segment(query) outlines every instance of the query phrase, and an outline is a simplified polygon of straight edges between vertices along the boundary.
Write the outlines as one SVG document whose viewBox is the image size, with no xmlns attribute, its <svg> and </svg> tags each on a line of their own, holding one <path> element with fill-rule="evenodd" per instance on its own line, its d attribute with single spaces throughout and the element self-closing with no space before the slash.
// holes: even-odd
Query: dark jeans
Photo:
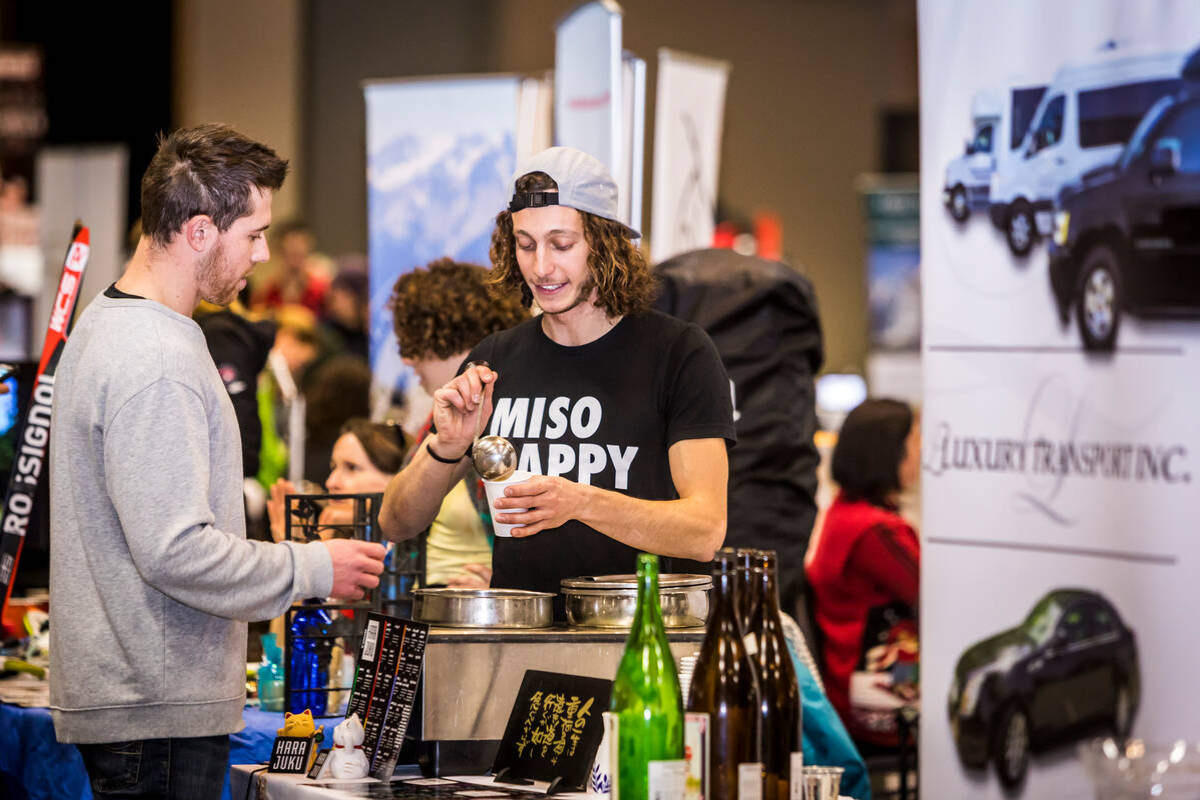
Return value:
<svg viewBox="0 0 1200 800">
<path fill-rule="evenodd" d="M 82 745 L 78 746 L 88 773 L 95 800 L 111 798 L 165 798 L 169 800 L 216 800 L 222 792 L 229 756 L 229 736 L 223 735 L 210 737 L 157 739 Z"/>
</svg>

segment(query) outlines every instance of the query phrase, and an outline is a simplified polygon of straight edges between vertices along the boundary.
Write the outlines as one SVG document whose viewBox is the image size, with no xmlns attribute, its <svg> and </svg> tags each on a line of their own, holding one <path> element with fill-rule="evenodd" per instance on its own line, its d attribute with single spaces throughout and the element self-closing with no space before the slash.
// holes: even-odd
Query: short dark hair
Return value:
<svg viewBox="0 0 1200 800">
<path fill-rule="evenodd" d="M 846 499 L 853 501 L 866 501 L 874 505 L 889 508 L 893 507 L 893 495 L 900 490 L 899 468 L 906 455 L 907 438 L 912 429 L 914 417 L 911 409 L 906 403 L 893 399 L 880 398 L 866 400 L 848 414 L 839 432 L 831 463 L 831 476 L 844 492 Z"/>
<path fill-rule="evenodd" d="M 288 162 L 278 157 L 272 149 L 241 134 L 228 126 L 210 123 L 178 130 L 159 140 L 159 148 L 143 176 L 141 184 L 141 203 L 144 234 L 160 245 L 167 245 L 188 219 L 201 214 L 208 215 L 220 231 L 227 231 L 235 221 L 251 212 L 250 186 L 277 191 L 282 185 L 288 171 Z"/>
<path fill-rule="evenodd" d="M 514 292 L 489 293 L 487 270 L 480 266 L 443 258 L 400 276 L 395 283 L 390 301 L 395 329 L 402 356 L 413 358 L 447 358 L 470 349 L 492 333 L 507 329 L 527 319 L 529 315 Z"/>
<path fill-rule="evenodd" d="M 597 288 L 596 303 L 610 318 L 643 311 L 649 308 L 658 290 L 658 285 L 642 253 L 627 236 L 627 229 L 621 223 L 583 211 L 579 211 L 583 221 L 583 231 L 589 250 L 587 258 L 588 271 Z M 520 292 L 523 304 L 528 307 L 533 303 L 532 293 L 522 277 L 516 256 L 511 213 L 506 209 L 498 213 L 491 241 L 490 256 L 493 266 L 488 280 L 496 292 Z M 558 191 L 558 183 L 545 172 L 533 172 L 520 177 L 515 184 L 516 193 Z"/>
<path fill-rule="evenodd" d="M 375 468 L 386 474 L 394 474 L 400 470 L 408 447 L 408 439 L 402 428 L 394 422 L 376 423 L 361 417 L 349 419 L 342 427 L 339 435 L 352 434 L 358 440 L 367 456 Z"/>
</svg>

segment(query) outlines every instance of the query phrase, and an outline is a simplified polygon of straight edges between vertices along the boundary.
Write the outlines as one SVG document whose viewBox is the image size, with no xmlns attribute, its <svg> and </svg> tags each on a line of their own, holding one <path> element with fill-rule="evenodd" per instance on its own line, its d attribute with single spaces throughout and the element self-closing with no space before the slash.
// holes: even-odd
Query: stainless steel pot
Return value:
<svg viewBox="0 0 1200 800">
<path fill-rule="evenodd" d="M 551 626 L 553 617 L 552 604 L 554 594 L 512 589 L 471 589 L 438 588 L 414 590 L 414 620 L 445 627 L 515 629 L 543 628 Z"/>
<path fill-rule="evenodd" d="M 637 575 L 609 575 L 566 579 L 561 582 L 568 622 L 578 627 L 612 628 L 630 628 L 634 617 L 637 595 Z M 684 574 L 664 574 L 659 577 L 659 592 L 664 626 L 668 628 L 682 628 L 706 625 L 708 610 L 708 595 L 713 582 L 709 576 Z"/>
</svg>

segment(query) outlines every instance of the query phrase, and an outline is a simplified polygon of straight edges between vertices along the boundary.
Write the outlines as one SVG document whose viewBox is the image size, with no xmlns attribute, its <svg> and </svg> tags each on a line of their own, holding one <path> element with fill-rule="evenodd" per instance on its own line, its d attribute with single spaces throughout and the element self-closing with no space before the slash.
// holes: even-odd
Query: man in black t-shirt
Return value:
<svg viewBox="0 0 1200 800">
<path fill-rule="evenodd" d="M 488 433 L 507 437 L 518 450 L 519 468 L 535 474 L 529 481 L 508 487 L 496 508 L 528 508 L 522 513 L 498 513 L 496 522 L 523 525 L 495 543 L 492 586 L 557 592 L 563 577 L 633 572 L 638 551 L 708 562 L 725 537 L 728 470 L 726 447 L 735 440 L 730 385 L 715 347 L 702 328 L 648 309 L 655 283 L 646 262 L 631 240 L 640 236 L 617 219 L 616 184 L 601 163 L 581 151 L 559 147 L 543 151 L 516 171 L 510 207 L 499 214 L 492 240 L 490 281 L 500 289 L 519 289 L 526 304 L 537 303 L 542 315 L 484 340 L 471 353 L 468 366 L 433 395 L 436 432 L 388 486 L 380 518 L 383 529 L 396 541 L 416 536 L 436 513 L 442 498 L 470 466 L 467 452 L 482 418 Z"/>
</svg>

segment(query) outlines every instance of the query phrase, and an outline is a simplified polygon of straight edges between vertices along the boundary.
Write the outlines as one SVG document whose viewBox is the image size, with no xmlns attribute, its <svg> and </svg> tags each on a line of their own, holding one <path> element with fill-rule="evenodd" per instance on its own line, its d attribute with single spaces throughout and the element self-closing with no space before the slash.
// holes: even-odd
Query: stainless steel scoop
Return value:
<svg viewBox="0 0 1200 800">
<path fill-rule="evenodd" d="M 517 464 L 517 455 L 514 447 L 505 437 L 495 436 L 488 436 L 477 440 L 472 449 L 472 455 L 475 468 L 480 475 L 486 480 L 505 480 L 515 471 Z"/>
<path fill-rule="evenodd" d="M 480 438 L 483 425 L 483 414 L 479 413 L 474 440 L 471 450 L 475 470 L 486 480 L 505 480 L 515 471 L 517 464 L 516 450 L 508 440 L 500 436 L 488 436 Z M 474 366 L 487 366 L 486 362 L 470 362 L 467 366 L 468 370 Z"/>
</svg>

